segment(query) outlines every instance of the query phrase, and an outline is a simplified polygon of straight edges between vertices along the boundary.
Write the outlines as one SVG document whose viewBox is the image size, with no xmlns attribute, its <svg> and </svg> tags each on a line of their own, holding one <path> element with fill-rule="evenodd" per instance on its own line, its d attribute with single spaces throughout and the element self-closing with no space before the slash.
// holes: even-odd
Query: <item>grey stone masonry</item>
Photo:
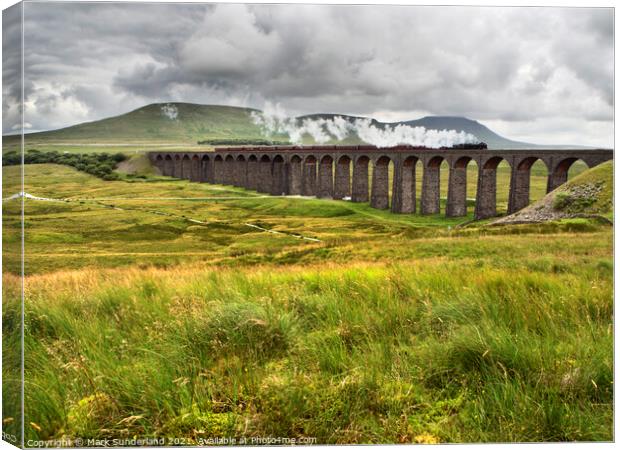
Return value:
<svg viewBox="0 0 620 450">
<path fill-rule="evenodd" d="M 289 191 L 290 195 L 301 195 L 302 191 L 302 164 L 300 158 L 295 158 L 297 159 L 291 160 L 289 172 Z"/>
<path fill-rule="evenodd" d="M 271 163 L 269 159 L 264 156 L 260 160 L 258 164 L 258 180 L 257 191 L 263 193 L 271 193 L 272 182 Z"/>
<path fill-rule="evenodd" d="M 428 162 L 425 166 L 423 174 L 421 208 L 421 213 L 426 215 L 439 213 L 440 207 L 440 166 L 442 161 L 441 157 L 435 157 Z"/>
<path fill-rule="evenodd" d="M 272 170 L 272 174 L 271 195 L 285 195 L 287 191 L 286 183 L 285 168 L 284 160 L 281 158 L 276 158 L 273 162 Z"/>
<path fill-rule="evenodd" d="M 214 183 L 217 184 L 222 184 L 224 180 L 224 160 L 219 155 L 215 157 L 214 162 Z"/>
<path fill-rule="evenodd" d="M 338 161 L 335 166 L 335 173 L 334 192 L 333 199 L 341 199 L 351 196 L 350 180 L 351 176 L 351 159 L 343 155 Z"/>
<path fill-rule="evenodd" d="M 198 155 L 194 155 L 191 159 L 191 164 L 190 181 L 197 182 L 201 181 L 200 180 L 201 165 L 200 158 Z"/>
<path fill-rule="evenodd" d="M 477 219 L 483 219 L 496 216 L 496 193 L 497 167 L 501 161 L 501 157 L 495 157 L 488 159 L 478 172 L 477 198 L 474 216 Z"/>
<path fill-rule="evenodd" d="M 224 147 L 208 152 L 148 152 L 149 161 L 165 176 L 188 179 L 195 182 L 224 183 L 275 195 L 289 194 L 341 199 L 350 197 L 352 202 L 369 202 L 373 208 L 390 209 L 396 213 L 412 213 L 416 211 L 416 164 L 421 163 L 422 172 L 421 214 L 436 214 L 440 212 L 441 165 L 445 162 L 449 168 L 447 201 L 445 214 L 449 217 L 467 216 L 467 169 L 470 162 L 477 166 L 477 188 L 474 213 L 476 220 L 496 216 L 497 167 L 501 163 L 509 164 L 510 170 L 508 213 L 519 211 L 529 204 L 531 167 L 537 161 L 543 161 L 548 171 L 547 192 L 551 191 L 567 181 L 569 169 L 574 162 L 581 159 L 589 168 L 614 158 L 612 149 L 539 149 L 505 150 L 446 148 L 437 149 L 403 146 L 380 148 L 367 145 L 355 146 L 314 146 Z M 369 170 L 372 166 L 372 183 L 369 183 Z M 393 167 L 393 180 L 390 182 L 390 167 Z"/>
<path fill-rule="evenodd" d="M 448 197 L 446 207 L 446 217 L 457 217 L 467 215 L 467 162 L 463 163 L 457 163 L 456 167 L 451 167 L 449 172 L 448 191 Z"/>
<path fill-rule="evenodd" d="M 245 158 L 241 155 L 235 159 L 233 178 L 234 178 L 234 185 L 238 187 L 247 187 L 247 166 Z"/>
<path fill-rule="evenodd" d="M 389 158 L 383 156 L 378 159 L 373 168 L 372 176 L 371 193 L 370 206 L 377 209 L 389 209 Z"/>
<path fill-rule="evenodd" d="M 302 195 L 307 196 L 316 196 L 316 173 L 317 169 L 316 158 L 310 157 L 304 162 L 303 169 L 303 174 Z"/>
<path fill-rule="evenodd" d="M 333 198 L 333 161 L 330 156 L 325 156 L 321 161 L 319 165 L 319 184 L 318 188 L 317 197 L 322 198 Z"/>
<path fill-rule="evenodd" d="M 353 166 L 352 195 L 351 201 L 356 202 L 368 202 L 369 198 L 369 171 L 368 173 L 369 159 L 367 156 L 361 156 L 356 159 Z"/>
<path fill-rule="evenodd" d="M 393 192 L 391 210 L 396 213 L 414 213 L 416 209 L 416 175 L 415 170 L 417 159 L 411 158 L 401 163 L 397 162 L 395 166 L 394 173 Z"/>
<path fill-rule="evenodd" d="M 258 190 L 258 179 L 259 175 L 258 170 L 258 162 L 256 156 L 249 156 L 247 164 L 247 179 L 246 188 L 252 190 Z"/>
<path fill-rule="evenodd" d="M 212 159 L 209 159 L 206 155 L 202 157 L 201 164 L 201 182 L 213 183 L 214 179 L 214 175 L 213 170 L 214 165 Z"/>
<path fill-rule="evenodd" d="M 166 155 L 164 159 L 163 160 L 163 165 L 162 174 L 165 176 L 174 176 L 174 162 L 170 155 Z"/>
<path fill-rule="evenodd" d="M 230 185 L 234 185 L 235 158 L 231 155 L 227 155 L 224 161 L 224 169 L 223 184 Z"/>
</svg>

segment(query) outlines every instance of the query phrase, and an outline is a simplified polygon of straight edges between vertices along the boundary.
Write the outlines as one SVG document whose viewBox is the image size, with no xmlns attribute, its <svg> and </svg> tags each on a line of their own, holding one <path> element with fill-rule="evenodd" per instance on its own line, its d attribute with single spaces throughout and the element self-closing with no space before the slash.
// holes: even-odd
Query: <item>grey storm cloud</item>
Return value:
<svg viewBox="0 0 620 450">
<path fill-rule="evenodd" d="M 267 102 L 278 103 L 292 114 L 331 112 L 404 119 L 417 118 L 420 114 L 461 115 L 506 127 L 513 123 L 516 134 L 527 136 L 527 123 L 536 124 L 531 138 L 536 141 L 545 120 L 559 142 L 577 138 L 580 142 L 611 145 L 613 124 L 613 13 L 611 8 L 520 8 L 318 5 L 285 5 L 114 3 L 45 3 L 25 3 L 25 120 L 35 129 L 49 129 L 121 113 L 153 102 L 176 101 L 261 107 Z M 7 104 L 19 90 L 12 82 L 2 93 Z M 14 43 L 5 29 L 4 54 L 19 58 L 9 47 Z M 16 81 L 7 68 L 2 77 Z M 5 119 L 4 133 L 12 124 Z M 601 130 L 607 130 L 610 135 L 601 137 Z"/>
</svg>

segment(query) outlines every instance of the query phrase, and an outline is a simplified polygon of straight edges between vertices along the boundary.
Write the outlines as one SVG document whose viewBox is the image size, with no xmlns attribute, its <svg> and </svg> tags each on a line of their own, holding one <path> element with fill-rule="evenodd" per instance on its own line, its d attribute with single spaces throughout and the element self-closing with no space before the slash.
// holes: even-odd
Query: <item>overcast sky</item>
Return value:
<svg viewBox="0 0 620 450">
<path fill-rule="evenodd" d="M 84 3 L 25 3 L 25 70 L 26 126 L 33 130 L 52 129 L 120 114 L 153 102 L 181 101 L 262 108 L 266 102 L 278 103 L 292 114 L 328 112 L 369 116 L 386 121 L 415 119 L 425 115 L 457 115 L 476 119 L 507 137 L 536 143 L 613 146 L 613 14 L 611 9 L 376 6 L 343 6 Z M 4 134 L 19 121 L 14 97 L 19 91 L 15 69 L 19 54 L 19 27 L 10 27 L 5 16 L 3 22 L 4 79 L 10 82 L 3 89 Z"/>
</svg>

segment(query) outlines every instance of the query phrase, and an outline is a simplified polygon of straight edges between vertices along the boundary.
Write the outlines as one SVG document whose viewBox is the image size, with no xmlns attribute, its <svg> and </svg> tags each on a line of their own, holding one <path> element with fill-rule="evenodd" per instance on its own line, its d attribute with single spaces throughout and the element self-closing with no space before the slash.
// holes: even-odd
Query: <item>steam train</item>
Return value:
<svg viewBox="0 0 620 450">
<path fill-rule="evenodd" d="M 442 149 L 448 149 L 446 148 L 455 149 L 487 149 L 487 144 L 483 142 L 479 142 L 481 143 L 466 143 L 453 145 L 452 147 L 442 147 Z"/>
</svg>

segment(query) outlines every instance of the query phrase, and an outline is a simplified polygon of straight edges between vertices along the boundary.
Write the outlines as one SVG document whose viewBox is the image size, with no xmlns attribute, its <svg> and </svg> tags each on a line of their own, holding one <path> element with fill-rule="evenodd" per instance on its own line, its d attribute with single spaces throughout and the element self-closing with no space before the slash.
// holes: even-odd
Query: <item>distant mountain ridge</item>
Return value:
<svg viewBox="0 0 620 450">
<path fill-rule="evenodd" d="M 147 144 L 153 142 L 195 143 L 207 139 L 264 139 L 265 137 L 260 127 L 253 122 L 251 114 L 260 110 L 240 107 L 172 102 L 150 104 L 124 114 L 95 121 L 83 123 L 60 129 L 26 134 L 27 142 L 65 142 L 69 143 L 90 142 L 143 142 Z M 388 123 L 371 119 L 373 124 L 380 127 L 393 126 L 400 124 L 415 127 L 419 126 L 435 130 L 454 130 L 472 134 L 491 148 L 517 149 L 522 148 L 588 148 L 583 146 L 573 145 L 541 145 L 511 140 L 501 136 L 477 121 L 465 117 L 447 116 L 428 116 L 420 119 Z M 339 116 L 351 121 L 361 117 L 330 113 L 299 116 L 298 119 L 311 118 L 323 118 L 327 119 Z M 357 135 L 347 137 L 344 141 L 333 141 L 345 144 L 363 144 Z M 313 143 L 309 136 L 303 139 L 305 144 Z"/>
</svg>

